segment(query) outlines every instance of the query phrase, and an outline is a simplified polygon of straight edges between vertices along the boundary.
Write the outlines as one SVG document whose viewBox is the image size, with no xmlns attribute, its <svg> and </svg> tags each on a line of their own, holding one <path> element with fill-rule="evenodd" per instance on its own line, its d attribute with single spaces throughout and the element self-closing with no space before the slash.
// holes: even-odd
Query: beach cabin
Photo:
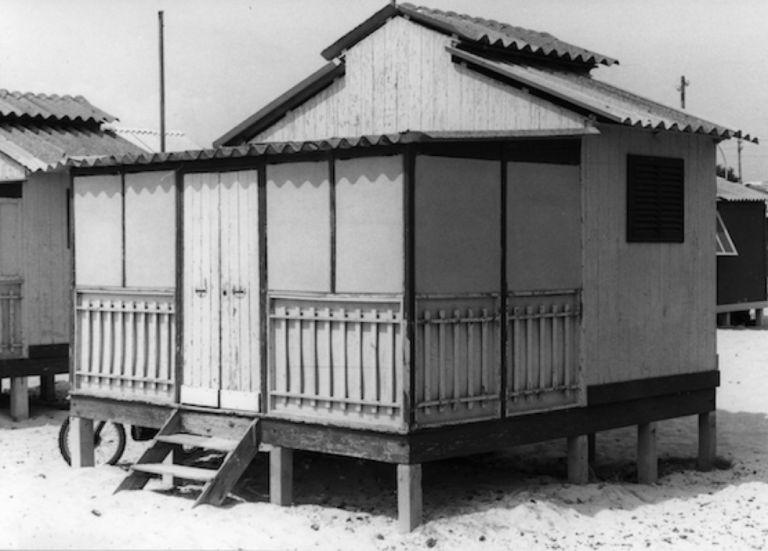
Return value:
<svg viewBox="0 0 768 551">
<path fill-rule="evenodd" d="M 751 320 L 751 311 L 754 311 L 754 321 L 756 325 L 762 325 L 763 311 L 768 306 L 766 238 L 768 234 L 768 225 L 766 221 L 766 203 L 768 195 L 738 183 L 717 177 L 717 312 L 719 321 L 726 325 L 738 322 L 746 323 Z"/>
<path fill-rule="evenodd" d="M 91 465 L 93 419 L 111 419 L 161 430 L 119 489 L 140 489 L 156 473 L 206 482 L 197 503 L 220 503 L 259 448 L 270 450 L 270 500 L 283 505 L 292 501 L 292 450 L 309 450 L 397 464 L 398 513 L 402 529 L 410 530 L 421 521 L 421 466 L 431 461 L 557 438 L 567 442 L 568 478 L 575 483 L 587 481 L 590 434 L 617 427 L 638 426 L 638 481 L 651 482 L 657 478 L 655 423 L 670 418 L 699 415 L 700 467 L 710 469 L 715 453 L 715 394 L 719 381 L 715 345 L 715 146 L 738 133 L 594 80 L 589 71 L 616 61 L 538 33 L 485 20 L 406 5 L 388 5 L 324 52 L 329 64 L 225 135 L 212 150 L 92 159 L 72 167 L 76 314 L 72 414 L 78 439 L 73 464 Z M 182 447 L 219 449 L 227 454 L 219 470 L 167 463 Z"/>
<path fill-rule="evenodd" d="M 22 419 L 28 417 L 27 379 L 31 376 L 41 376 L 41 394 L 51 398 L 54 374 L 68 372 L 69 347 L 72 315 L 71 311 L 72 245 L 69 233 L 69 201 L 70 179 L 63 165 L 68 159 L 94 155 L 115 155 L 136 154 L 143 151 L 101 127 L 115 118 L 90 104 L 86 98 L 15 92 L 0 89 L 0 380 L 10 378 L 10 413 L 13 418 Z"/>
</svg>

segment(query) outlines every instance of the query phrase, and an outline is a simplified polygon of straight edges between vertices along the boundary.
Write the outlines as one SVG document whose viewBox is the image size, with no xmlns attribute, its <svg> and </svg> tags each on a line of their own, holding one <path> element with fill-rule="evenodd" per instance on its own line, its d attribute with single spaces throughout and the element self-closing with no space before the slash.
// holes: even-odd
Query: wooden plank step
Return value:
<svg viewBox="0 0 768 551">
<path fill-rule="evenodd" d="M 146 473 L 162 475 L 171 475 L 176 478 L 205 482 L 212 480 L 217 474 L 217 470 L 200 468 L 174 464 L 154 463 L 146 463 L 144 464 L 136 464 L 131 467 L 132 470 Z"/>
<path fill-rule="evenodd" d="M 194 447 L 225 452 L 229 452 L 235 449 L 238 443 L 237 441 L 223 438 L 202 436 L 186 433 L 175 433 L 177 434 L 160 435 L 156 436 L 156 440 L 163 442 L 189 447 Z"/>
</svg>

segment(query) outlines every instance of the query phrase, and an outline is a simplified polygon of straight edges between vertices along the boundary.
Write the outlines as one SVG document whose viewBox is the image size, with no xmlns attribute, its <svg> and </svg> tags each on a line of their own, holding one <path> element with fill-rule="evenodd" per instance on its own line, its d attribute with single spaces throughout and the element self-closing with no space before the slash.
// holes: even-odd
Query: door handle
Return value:
<svg viewBox="0 0 768 551">
<path fill-rule="evenodd" d="M 197 288 L 193 290 L 197 295 L 201 297 L 208 293 L 206 288 Z"/>
<path fill-rule="evenodd" d="M 240 297 L 244 296 L 246 294 L 246 290 L 244 288 L 240 287 L 236 287 L 234 288 L 233 289 L 233 295 Z"/>
</svg>

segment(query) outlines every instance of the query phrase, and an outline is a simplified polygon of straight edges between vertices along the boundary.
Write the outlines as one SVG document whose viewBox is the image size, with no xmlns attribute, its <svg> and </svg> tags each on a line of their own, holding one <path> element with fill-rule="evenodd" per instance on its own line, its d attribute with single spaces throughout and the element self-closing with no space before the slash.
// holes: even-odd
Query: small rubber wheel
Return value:
<svg viewBox="0 0 768 551">
<path fill-rule="evenodd" d="M 114 422 L 99 421 L 94 423 L 94 462 L 95 466 L 106 464 L 115 465 L 123 455 L 126 444 L 126 433 L 122 424 Z M 62 424 L 58 436 L 58 441 L 60 453 L 67 464 L 71 465 L 70 440 L 70 418 L 66 417 Z"/>
</svg>

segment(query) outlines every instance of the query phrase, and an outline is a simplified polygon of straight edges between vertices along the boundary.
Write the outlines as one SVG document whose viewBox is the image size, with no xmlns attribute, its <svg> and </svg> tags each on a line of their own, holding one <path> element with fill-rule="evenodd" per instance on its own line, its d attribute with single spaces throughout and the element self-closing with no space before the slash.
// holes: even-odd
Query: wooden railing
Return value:
<svg viewBox="0 0 768 551">
<path fill-rule="evenodd" d="M 336 296 L 310 297 L 271 294 L 269 299 L 270 339 L 269 410 L 275 413 L 308 418 L 315 420 L 334 419 L 356 424 L 393 426 L 402 424 L 402 305 L 399 297 L 357 296 L 348 298 Z"/>
<path fill-rule="evenodd" d="M 77 290 L 77 305 L 75 387 L 78 391 L 114 394 L 127 399 L 143 399 L 165 401 L 173 401 L 175 388 L 175 317 L 173 291 L 162 291 L 112 289 L 108 290 Z"/>
<path fill-rule="evenodd" d="M 21 325 L 21 282 L 17 280 L 11 281 L 0 281 L 0 358 L 10 358 L 19 357 L 22 353 L 23 349 Z"/>
<path fill-rule="evenodd" d="M 580 312 L 580 296 L 578 290 L 558 291 L 532 291 L 511 293 L 507 300 L 507 411 L 511 413 L 571 405 L 579 401 L 582 387 L 579 370 L 578 335 Z"/>
<path fill-rule="evenodd" d="M 499 402 L 500 394 L 500 321 L 498 296 L 428 296 L 417 298 L 416 355 L 416 421 L 420 426 L 498 417 L 500 413 Z"/>
</svg>

